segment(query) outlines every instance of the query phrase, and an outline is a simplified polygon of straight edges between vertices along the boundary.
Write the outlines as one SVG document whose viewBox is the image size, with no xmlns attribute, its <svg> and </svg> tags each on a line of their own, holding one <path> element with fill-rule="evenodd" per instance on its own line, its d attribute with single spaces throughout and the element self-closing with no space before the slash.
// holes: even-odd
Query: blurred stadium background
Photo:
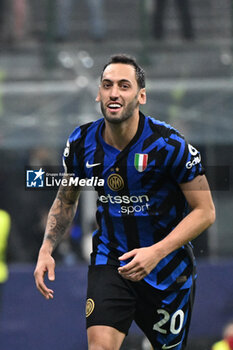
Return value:
<svg viewBox="0 0 233 350">
<path fill-rule="evenodd" d="M 233 255 L 232 222 L 233 202 L 232 197 L 233 135 L 233 85 L 232 26 L 233 4 L 232 0 L 190 0 L 191 12 L 195 36 L 194 40 L 184 40 L 180 32 L 180 24 L 174 1 L 170 0 L 165 18 L 165 40 L 155 40 L 153 33 L 153 16 L 155 5 L 153 0 L 104 0 L 103 5 L 103 18 L 99 18 L 105 30 L 98 38 L 90 29 L 95 19 L 90 9 L 95 0 L 74 0 L 69 22 L 70 30 L 66 38 L 58 35 L 57 7 L 60 0 L 18 0 L 10 0 L 0 16 L 2 34 L 0 44 L 0 207 L 10 212 L 12 223 L 8 251 L 10 275 L 4 290 L 3 307 L 0 317 L 0 350 L 50 349 L 87 350 L 84 317 L 87 256 L 90 248 L 90 234 L 94 226 L 95 195 L 89 191 L 83 193 L 80 207 L 70 234 L 55 253 L 57 264 L 57 273 L 54 285 L 56 296 L 54 301 L 47 303 L 36 291 L 32 275 L 42 238 L 47 213 L 55 195 L 55 191 L 25 191 L 25 167 L 61 166 L 61 155 L 68 136 L 75 127 L 85 122 L 97 119 L 100 115 L 95 99 L 100 71 L 110 55 L 121 52 L 133 55 L 146 70 L 148 102 L 142 111 L 176 126 L 185 135 L 187 140 L 201 150 L 212 190 L 217 212 L 217 222 L 193 243 L 198 261 L 198 284 L 195 307 L 190 332 L 188 350 L 208 350 L 214 341 L 221 338 L 222 327 L 233 317 Z M 146 350 L 142 335 L 134 325 L 122 348 L 129 350 Z"/>
</svg>

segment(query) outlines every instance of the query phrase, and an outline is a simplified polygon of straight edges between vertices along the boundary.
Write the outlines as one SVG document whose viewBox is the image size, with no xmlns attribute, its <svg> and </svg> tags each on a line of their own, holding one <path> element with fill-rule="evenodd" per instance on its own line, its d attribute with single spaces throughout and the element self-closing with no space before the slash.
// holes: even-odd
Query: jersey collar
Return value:
<svg viewBox="0 0 233 350">
<path fill-rule="evenodd" d="M 137 131 L 135 135 L 125 148 L 121 151 L 117 150 L 117 149 L 110 145 L 105 142 L 102 136 L 102 132 L 104 125 L 104 118 L 99 125 L 96 135 L 97 136 L 97 140 L 103 145 L 105 149 L 107 149 L 113 153 L 118 154 L 122 153 L 123 154 L 127 153 L 132 146 L 137 143 L 137 142 L 142 134 L 144 127 L 145 121 L 145 117 L 143 113 L 139 111 L 139 120 L 138 127 Z"/>
</svg>

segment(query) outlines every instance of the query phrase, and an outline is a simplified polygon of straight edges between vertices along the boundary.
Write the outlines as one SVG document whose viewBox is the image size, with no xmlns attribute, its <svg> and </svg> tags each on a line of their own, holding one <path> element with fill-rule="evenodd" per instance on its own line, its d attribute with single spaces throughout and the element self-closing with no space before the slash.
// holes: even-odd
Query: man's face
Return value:
<svg viewBox="0 0 233 350">
<path fill-rule="evenodd" d="M 139 108 L 139 104 L 143 104 L 146 102 L 146 98 L 145 89 L 139 89 L 136 78 L 135 70 L 133 66 L 125 64 L 118 63 L 116 64 L 111 64 L 107 66 L 103 74 L 103 75 L 97 98 L 96 100 L 101 103 L 101 109 L 104 116 L 107 121 L 114 124 L 118 124 L 130 118 L 138 112 Z"/>
</svg>

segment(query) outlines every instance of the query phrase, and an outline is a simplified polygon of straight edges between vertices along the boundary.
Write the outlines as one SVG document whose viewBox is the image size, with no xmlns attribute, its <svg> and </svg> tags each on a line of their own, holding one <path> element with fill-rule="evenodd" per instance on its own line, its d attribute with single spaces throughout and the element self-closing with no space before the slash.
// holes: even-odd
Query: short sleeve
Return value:
<svg viewBox="0 0 233 350">
<path fill-rule="evenodd" d="M 186 141 L 182 135 L 175 133 L 170 136 L 168 143 L 170 147 L 168 147 L 169 151 L 169 170 L 172 177 L 178 184 L 188 182 L 192 180 L 199 175 L 203 175 L 205 172 L 201 162 L 201 155 L 199 151 L 195 147 L 188 143 Z"/>
<path fill-rule="evenodd" d="M 78 143 L 69 138 L 67 141 L 63 154 L 62 161 L 63 161 L 64 173 L 73 175 L 73 176 L 81 178 L 85 178 L 85 174 L 84 176 L 80 165 L 78 161 L 77 154 Z"/>
<path fill-rule="evenodd" d="M 66 143 L 66 146 L 64 150 L 62 158 L 64 170 L 65 173 L 72 173 L 74 172 L 73 165 L 73 150 L 71 150 L 71 146 L 69 138 Z"/>
</svg>

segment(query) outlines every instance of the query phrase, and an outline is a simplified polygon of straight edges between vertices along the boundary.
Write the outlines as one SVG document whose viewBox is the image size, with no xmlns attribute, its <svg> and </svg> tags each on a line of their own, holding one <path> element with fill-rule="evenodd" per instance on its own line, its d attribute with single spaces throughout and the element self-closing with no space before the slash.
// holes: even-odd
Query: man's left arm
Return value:
<svg viewBox="0 0 233 350">
<path fill-rule="evenodd" d="M 179 248 L 197 237 L 215 221 L 215 209 L 208 183 L 205 175 L 199 175 L 191 181 L 180 185 L 180 187 L 191 209 L 190 213 L 162 240 L 159 242 L 149 247 L 135 249 L 122 255 L 119 260 L 133 259 L 127 264 L 119 268 L 118 270 L 122 277 L 135 281 L 139 281 L 149 274 L 162 259 L 173 251 Z"/>
</svg>

